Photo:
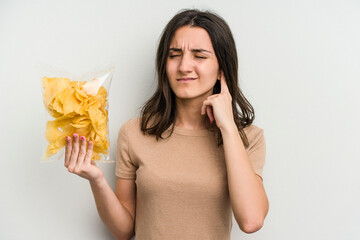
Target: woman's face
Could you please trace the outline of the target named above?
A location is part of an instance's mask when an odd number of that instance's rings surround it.
[[[176,30],[169,47],[169,55],[167,59],[166,70],[170,85],[177,98],[188,99],[193,99],[199,97],[202,99],[212,95],[214,86],[217,80],[220,76],[218,63],[211,41],[210,37],[204,28],[184,26]]]

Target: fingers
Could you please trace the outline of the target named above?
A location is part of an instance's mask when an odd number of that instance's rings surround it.
[[[73,135],[73,139],[72,141],[71,137],[66,137],[66,142],[65,161],[64,166],[69,169],[68,170],[69,172],[76,173],[79,169],[81,172],[81,168],[83,164],[88,165],[90,165],[94,144],[92,141],[89,141],[88,148],[87,147],[87,142],[85,136],[79,137],[79,135],[75,133]]]
[[[68,135],[66,138],[66,144],[65,155],[65,159],[64,166],[67,168],[69,165],[71,155],[72,147],[72,141],[70,137]]]
[[[226,81],[224,74],[224,73],[221,69],[221,76],[220,80],[221,86],[221,93],[228,92],[229,92],[229,91]]]
[[[86,147],[87,143],[85,137],[83,136],[81,136],[80,141],[80,147],[79,154],[77,159],[76,168],[80,169],[80,168],[84,161],[86,154]]]
[[[92,141],[89,141],[88,148],[86,154],[84,163],[86,164],[90,164],[93,150],[93,147],[94,145]]]
[[[79,151],[79,135],[75,133],[73,135],[73,144],[71,152],[70,162],[69,163],[68,170],[69,172],[73,172],[75,168],[78,157]]]
[[[211,123],[214,121],[213,110],[212,112],[212,107],[208,106],[206,107],[206,111]]]
[[[219,94],[214,94],[210,96],[206,99],[209,100],[215,98],[219,96]]]
[[[206,106],[203,102],[203,104],[201,108],[201,115],[204,115],[206,112]]]
[[[219,95],[217,94],[216,94],[209,96],[207,99],[207,100],[204,101],[201,109],[201,115],[204,115],[206,112],[206,103],[210,103],[209,102],[208,100],[215,98]]]
[[[206,112],[208,116],[211,123],[215,120],[215,117],[214,116],[212,107],[210,99],[212,98],[209,97],[207,101],[206,99],[203,103],[201,110],[201,115],[204,115]],[[210,96],[213,97],[217,97],[215,96]]]

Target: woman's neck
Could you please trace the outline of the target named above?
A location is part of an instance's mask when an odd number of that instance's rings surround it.
[[[191,100],[178,100],[176,104],[177,105],[176,109],[175,120],[175,126],[185,129],[191,129],[195,130],[200,129],[205,129],[210,127],[210,123],[208,118],[207,115],[201,115],[202,99],[201,101]]]

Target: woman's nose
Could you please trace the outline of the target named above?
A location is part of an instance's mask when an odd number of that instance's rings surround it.
[[[191,58],[191,56],[184,54],[181,59],[179,66],[179,71],[182,72],[191,72],[193,68],[193,64]]]

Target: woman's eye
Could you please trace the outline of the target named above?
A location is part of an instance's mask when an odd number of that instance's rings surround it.
[[[169,55],[169,58],[172,58],[177,57],[182,55]],[[205,59],[208,57],[196,56],[195,57],[196,58],[201,59]]]

